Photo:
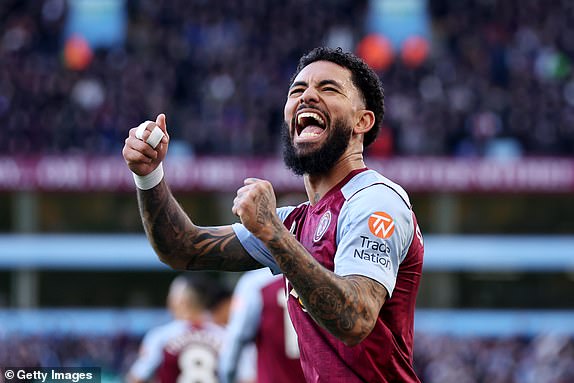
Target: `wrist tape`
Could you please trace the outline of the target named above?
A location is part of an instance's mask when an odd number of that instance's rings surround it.
[[[164,174],[162,163],[160,163],[159,166],[150,173],[144,176],[140,176],[132,172],[134,180],[136,187],[142,190],[147,190],[151,189],[156,186],[163,180]]]

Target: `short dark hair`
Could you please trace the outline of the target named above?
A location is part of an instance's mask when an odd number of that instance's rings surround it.
[[[367,109],[373,112],[375,116],[375,121],[372,129],[365,133],[364,140],[364,147],[369,146],[376,138],[380,129],[384,116],[384,90],[380,79],[376,72],[367,65],[362,59],[350,52],[345,52],[340,48],[317,47],[304,55],[300,58],[296,71],[290,81],[291,85],[303,68],[316,61],[329,61],[346,68],[351,71],[353,84],[358,88],[362,95]]]

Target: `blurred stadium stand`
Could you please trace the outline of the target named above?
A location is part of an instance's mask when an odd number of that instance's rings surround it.
[[[49,154],[118,154],[127,129],[166,111],[172,140],[186,153],[207,154],[276,154],[287,82],[299,56],[314,45],[329,44],[354,49],[377,24],[370,18],[385,2],[405,19],[399,26],[413,26],[419,35],[428,23],[428,53],[414,66],[405,61],[400,39],[387,46],[372,45],[370,51],[389,55],[388,65],[379,67],[386,89],[387,116],[379,142],[373,148],[372,155],[442,155],[462,157],[542,155],[569,156],[574,149],[574,83],[571,76],[574,48],[569,34],[574,15],[570,0],[557,0],[547,4],[538,1],[430,0],[360,0],[284,2],[270,6],[247,0],[229,2],[105,0],[94,10],[86,0],[51,0],[38,1],[2,0],[0,7],[0,20],[2,24],[0,114],[4,120],[0,143],[0,152],[10,155]],[[74,33],[85,37],[88,46],[65,48]],[[421,18],[418,8],[428,9]]]
[[[297,203],[303,200],[301,181],[285,170],[279,157],[279,132],[286,87],[299,56],[314,46],[327,44],[360,51],[378,70],[385,86],[386,117],[380,136],[367,153],[367,164],[405,186],[411,195],[426,241],[425,273],[418,301],[415,362],[423,382],[564,383],[574,381],[574,40],[574,2],[567,0],[301,0],[271,3],[258,1],[112,0],[1,0],[0,5],[0,253],[0,366],[102,366],[105,382],[121,382],[145,330],[168,319],[163,309],[166,290],[175,273],[159,262],[142,234],[131,177],[119,154],[128,129],[165,111],[172,140],[165,173],[183,206],[203,226],[234,222],[230,209],[234,192],[247,175],[271,179],[281,202]],[[238,275],[221,273],[220,278],[232,283]],[[408,40],[414,30],[423,40]]]

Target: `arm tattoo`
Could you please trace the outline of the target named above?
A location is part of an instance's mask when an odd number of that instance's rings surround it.
[[[194,225],[170,192],[164,181],[152,189],[146,191],[138,190],[137,194],[141,217],[147,237],[161,260],[176,269],[202,270],[218,270],[241,271],[263,267],[245,251],[230,226],[218,227],[199,227]]]
[[[270,221],[271,221],[271,213],[268,208],[269,204],[270,206],[270,201],[268,197],[264,195],[260,195],[257,202],[256,215],[257,222],[260,224],[265,224]]]
[[[349,344],[357,344],[371,332],[387,294],[385,288],[379,283],[367,277],[356,275],[341,277],[329,271],[319,264],[294,237],[284,230],[275,230],[276,234],[267,244],[286,277],[294,287],[308,312],[313,317],[315,321],[335,336]]]

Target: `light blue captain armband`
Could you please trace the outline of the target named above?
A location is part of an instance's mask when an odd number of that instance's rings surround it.
[[[240,223],[234,223],[232,227],[237,237],[246,251],[248,252],[250,256],[263,265],[269,268],[273,274],[280,274],[281,271],[270,252],[263,243],[250,232]]]

